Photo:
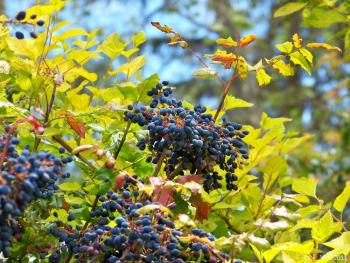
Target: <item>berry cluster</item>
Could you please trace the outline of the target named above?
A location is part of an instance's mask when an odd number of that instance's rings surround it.
[[[44,25],[45,24],[44,20],[38,19],[36,14],[32,14],[29,18],[27,22],[26,20],[25,22],[27,15],[25,11],[21,11],[19,12],[18,12],[14,20],[10,20],[14,23],[17,24],[29,24],[34,26],[35,28],[35,24],[40,27]],[[15,34],[16,38],[19,39],[24,39],[25,36],[23,32],[19,31],[16,31]],[[32,31],[29,33],[30,37],[35,39],[37,38],[37,34],[33,31]]]
[[[38,198],[48,198],[52,196],[57,187],[54,183],[58,180],[58,176],[65,178],[70,174],[62,172],[62,164],[72,161],[71,157],[61,159],[51,154],[45,152],[31,153],[27,147],[20,153],[17,152],[16,147],[20,141],[14,136],[6,134],[0,136],[0,233],[1,239],[0,246],[0,250],[6,258],[9,254],[10,242],[21,236],[21,230],[17,221],[32,201]]]
[[[215,237],[201,229],[193,229],[186,233],[176,229],[172,219],[168,213],[147,199],[136,190],[130,191],[130,187],[114,192],[110,191],[104,196],[100,196],[98,205],[91,213],[91,224],[87,227],[79,225],[75,227],[57,220],[55,227],[50,230],[51,234],[58,238],[62,245],[48,257],[50,262],[54,263],[70,256],[75,258],[75,262],[84,262],[93,261],[114,263],[119,262],[187,262],[198,259],[201,255],[204,262],[219,262],[229,258],[227,254],[215,250],[212,246]],[[48,255],[42,254],[43,258]]]
[[[226,188],[229,190],[237,190],[237,186],[233,183],[238,179],[234,172],[237,167],[249,158],[246,144],[242,140],[249,132],[242,129],[242,125],[234,122],[229,122],[225,120],[220,124],[216,124],[211,114],[206,113],[206,108],[201,106],[196,106],[193,110],[183,106],[181,101],[169,97],[172,93],[172,89],[168,86],[168,82],[164,81],[148,92],[148,95],[152,97],[149,108],[137,105],[136,107],[129,105],[128,110],[125,114],[125,119],[146,127],[149,131],[149,137],[140,139],[137,145],[143,151],[147,145],[153,156],[148,157],[147,161],[155,163],[161,161],[165,161],[165,171],[170,179],[179,174],[183,175],[186,170],[190,171],[190,174],[199,174],[203,176],[204,180],[204,189],[208,192],[213,189],[217,189],[222,187],[221,181],[223,178],[213,169],[217,165],[226,172],[225,178],[226,182]]]

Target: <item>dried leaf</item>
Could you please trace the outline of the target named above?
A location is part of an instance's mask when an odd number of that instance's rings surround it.
[[[175,33],[172,28],[166,25],[162,25],[158,22],[151,22],[152,26],[156,27],[159,30],[165,33]]]
[[[67,116],[67,121],[69,125],[81,138],[85,138],[85,126],[83,122],[75,119],[75,118],[71,116]]]

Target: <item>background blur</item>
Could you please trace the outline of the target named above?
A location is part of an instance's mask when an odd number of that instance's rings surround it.
[[[63,18],[69,18],[73,23],[89,30],[97,27],[101,28],[101,38],[115,31],[125,37],[143,30],[149,39],[143,48],[148,60],[144,75],[158,73],[161,79],[168,80],[177,87],[177,96],[195,102],[216,107],[222,87],[214,80],[194,79],[190,73],[200,66],[197,61],[184,50],[178,47],[168,48],[166,37],[150,25],[150,21],[157,21],[172,27],[191,43],[192,48],[201,54],[213,52],[215,47],[215,38],[232,36],[235,40],[239,35],[254,34],[258,37],[257,41],[244,50],[248,56],[250,64],[254,64],[262,57],[272,57],[275,53],[274,44],[288,41],[294,33],[298,32],[305,42],[325,42],[338,46],[345,51],[341,55],[322,51],[315,57],[315,68],[312,76],[300,72],[291,78],[281,78],[276,75],[268,87],[259,88],[254,76],[243,83],[236,82],[232,90],[233,95],[244,99],[255,104],[252,108],[234,111],[230,118],[246,124],[258,125],[263,110],[273,117],[282,116],[292,118],[291,131],[308,132],[315,135],[314,140],[300,148],[299,159],[289,158],[295,173],[306,174],[319,178],[322,194],[331,199],[339,192],[345,181],[349,180],[350,164],[350,118],[349,90],[350,60],[348,50],[344,50],[344,36],[349,24],[333,22],[333,10],[341,4],[345,5],[344,13],[350,14],[350,4],[343,1],[322,1],[329,3],[317,8],[319,21],[314,21],[312,15],[298,12],[286,17],[273,18],[274,11],[289,1],[269,0],[122,0],[76,0],[69,3],[63,13]],[[24,10],[31,5],[35,4],[36,0],[0,0],[0,11],[13,18],[19,10]],[[101,61],[93,66],[102,72],[107,66]]]

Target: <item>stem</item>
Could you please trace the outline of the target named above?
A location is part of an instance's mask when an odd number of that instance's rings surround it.
[[[217,109],[214,117],[214,121],[216,121],[219,115],[219,114],[222,110],[224,105],[225,99],[235,79],[239,77],[239,74],[232,74],[231,78],[230,79],[227,83],[224,88],[224,92],[221,98],[220,103]]]
[[[175,176],[183,169],[182,166],[183,163],[181,162],[175,169],[168,177],[168,179],[174,179]]]
[[[127,135],[131,126],[131,121],[129,120],[126,128],[120,143],[114,154],[114,159],[117,160],[119,154],[126,140]]]
[[[69,152],[71,153],[73,152],[73,148],[59,135],[53,135],[52,138],[54,140],[60,144],[62,146]],[[95,171],[97,170],[97,167],[93,164],[90,162],[85,158],[78,153],[76,153],[75,156],[77,156],[80,160],[86,164]]]
[[[54,85],[51,97],[50,102],[46,111],[44,122],[44,126],[46,126],[49,119],[50,114],[54,103],[57,87],[56,83],[54,81]]]
[[[156,177],[158,174],[161,168],[163,162],[166,156],[166,153],[165,153],[167,149],[165,148],[162,153],[159,160],[158,160],[156,168],[153,174],[153,177]]]

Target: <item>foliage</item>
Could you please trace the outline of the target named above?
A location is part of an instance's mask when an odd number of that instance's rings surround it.
[[[189,243],[187,247],[181,243],[181,251],[172,254],[196,262],[206,262],[208,254],[218,261],[240,260],[266,262],[331,262],[334,257],[347,256],[350,252],[348,225],[343,219],[343,212],[350,196],[348,184],[334,202],[323,201],[317,190],[317,181],[311,176],[301,177],[293,173],[286,159],[313,136],[306,134],[301,136],[287,131],[285,125],[291,118],[272,118],[263,112],[259,127],[243,126],[246,131],[243,141],[249,148],[249,157],[235,169],[237,191],[221,188],[205,191],[199,174],[194,174],[186,167],[178,174],[168,177],[160,168],[164,160],[158,156],[156,168],[145,160],[155,154],[152,148],[137,149],[137,142],[146,137],[149,132],[130,121],[130,104],[141,105],[147,111],[158,106],[146,94],[154,91],[159,80],[156,74],[143,79],[142,70],[147,58],[139,53],[141,45],[146,41],[145,34],[141,32],[126,40],[114,32],[100,43],[97,39],[98,30],[89,32],[76,28],[67,28],[70,21],[59,21],[57,17],[65,1],[53,0],[48,4],[34,6],[12,19],[1,16],[1,33],[0,116],[2,124],[14,128],[21,141],[17,148],[22,150],[27,143],[34,152],[45,151],[68,158],[74,156],[74,170],[70,179],[61,180],[52,197],[35,200],[20,218],[21,234],[12,240],[7,262],[48,261],[54,262],[87,261],[88,256],[96,261],[108,256],[111,262],[128,261],[126,251],[135,253],[134,248],[122,252],[118,246],[127,241],[112,233],[112,228],[125,228],[127,235],[140,229],[133,225],[140,214],[148,214],[152,227],[165,214],[167,227],[181,229],[182,235],[171,234],[178,242]],[[210,127],[218,130],[221,137],[226,122],[221,119],[225,113],[239,107],[249,107],[253,105],[229,94],[232,84],[238,79],[245,80],[250,72],[255,73],[259,85],[267,85],[272,81],[266,69],[274,69],[283,77],[293,76],[299,67],[310,74],[313,61],[313,48],[340,50],[326,43],[303,43],[298,33],[293,35],[292,40],[275,46],[281,53],[269,59],[261,59],[253,67],[239,51],[253,44],[256,36],[249,35],[235,40],[231,37],[217,39],[218,51],[205,57],[231,72],[227,82],[199,56],[182,36],[170,27],[153,21],[153,25],[170,36],[169,46],[179,45],[199,59],[202,68],[195,72],[196,77],[217,78],[222,86],[221,103],[217,109],[207,111]],[[90,71],[88,65],[102,58],[108,59],[109,67],[102,76]],[[96,237],[93,230],[105,240],[108,236],[119,237],[119,241],[106,241],[107,249],[92,244]],[[125,182],[135,179],[140,200],[125,189]],[[150,248],[145,245],[139,256],[146,262],[152,262]],[[25,38],[25,34],[12,33],[19,25],[28,26],[31,38]],[[219,181],[225,177],[226,170],[215,163],[213,169]],[[195,107],[185,100],[182,104],[188,113]],[[116,198],[120,207],[113,201],[113,192],[123,196]],[[306,6],[300,5],[287,11],[296,11]],[[164,261],[169,260],[169,252],[165,252]],[[197,112],[204,113],[202,107],[196,106]],[[162,236],[164,242],[169,242],[169,237]],[[280,9],[278,16],[288,13]],[[106,201],[115,209],[107,209]],[[114,80],[110,86],[105,85],[110,79]],[[2,167],[1,178],[6,177]],[[200,234],[197,228],[205,229]],[[1,193],[1,203],[5,199]],[[61,147],[68,151],[64,154]]]

